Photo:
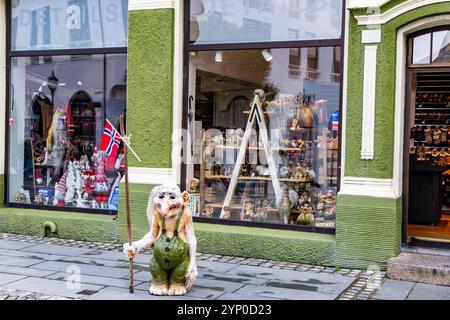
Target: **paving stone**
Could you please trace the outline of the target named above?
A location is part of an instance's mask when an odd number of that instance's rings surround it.
[[[1,256],[0,263],[0,265],[9,266],[27,267],[38,264],[39,263],[43,263],[41,262],[45,260],[39,259],[33,259],[20,257],[6,256]]]
[[[236,264],[226,263],[221,263],[209,261],[198,261],[197,266],[198,270],[201,271],[208,272],[212,272],[225,273],[236,268],[237,266]]]
[[[85,249],[66,246],[62,246],[49,244],[39,244],[41,245],[30,246],[26,247],[22,249],[23,251],[40,253],[51,254],[61,255],[68,256],[79,256],[85,254],[92,251],[92,249]]]
[[[14,275],[2,273],[0,273],[0,286],[2,286],[6,284],[20,280],[26,278],[25,276],[18,275]]]
[[[21,257],[33,259],[49,260],[52,261],[64,258],[66,256],[58,255],[54,255],[38,253],[32,253],[23,251],[15,250],[0,249],[0,256],[6,256]]]
[[[311,290],[314,288],[323,292],[332,293],[337,296],[339,294],[351,285],[353,279],[351,278],[336,274],[317,273],[309,271],[302,272],[285,270],[275,270],[271,268],[239,266],[227,273],[249,278],[256,277],[269,279],[272,281],[277,281],[286,283],[290,283],[294,286],[300,287],[304,286]]]
[[[152,278],[150,271],[149,270],[147,271],[138,271],[134,273],[134,280],[146,283],[150,283],[150,282]],[[127,275],[122,279],[129,279],[129,277],[128,272]]]
[[[268,298],[263,296],[254,295],[250,295],[237,293],[227,293],[223,295],[218,297],[218,300],[236,300],[240,301],[259,300],[268,300]],[[270,300],[283,300],[277,298],[271,297]]]
[[[45,277],[51,274],[55,274],[55,271],[48,271],[46,270],[36,269],[28,267],[22,267],[10,266],[0,265],[0,273],[11,274],[13,274],[21,276]]]
[[[43,262],[32,267],[38,269],[66,272],[67,272],[68,268],[70,267],[76,266],[80,268],[81,275],[91,275],[107,277],[118,278],[122,278],[128,275],[128,270],[119,268],[107,267],[96,266],[81,264],[74,264],[66,262],[54,261],[50,261],[46,262]]]
[[[224,291],[222,291],[214,290],[210,288],[206,288],[199,286],[194,285],[191,289],[186,295],[186,297],[190,297],[197,298],[206,299],[208,300],[215,299],[224,294]]]
[[[83,264],[95,266],[113,267],[118,265],[123,264],[123,262],[106,260],[95,259],[91,258],[73,257],[67,257],[65,258],[60,259],[57,261],[68,262],[74,264]]]
[[[129,288],[129,280],[125,279],[110,278],[106,277],[102,277],[86,275],[80,275],[80,281],[81,283],[98,285],[105,286],[124,288]],[[61,281],[66,281],[70,275],[66,273],[60,272],[59,273],[55,273],[46,277],[48,279],[60,280]],[[134,286],[139,286],[142,282],[135,280]],[[148,290],[148,284],[147,287]]]
[[[89,300],[197,300],[196,298],[184,296],[171,297],[169,296],[158,296],[150,295],[146,289],[146,291],[140,290],[135,290],[133,294],[129,293],[128,289],[124,289],[112,287],[107,287],[92,295],[83,298]]]
[[[34,246],[35,244],[33,243],[23,242],[7,240],[0,240],[0,249],[16,250],[28,247]]]
[[[231,282],[239,284],[245,284],[260,285],[265,283],[269,280],[267,279],[255,277],[245,277],[234,275],[220,273],[199,271],[198,278],[206,279],[214,281],[222,281]]]
[[[417,283],[413,288],[409,294],[406,300],[450,300],[450,287],[446,286],[431,285],[427,284]]]
[[[315,291],[299,290],[262,286],[246,285],[246,286],[236,291],[235,293],[246,295],[266,297],[268,299],[277,298],[293,300],[330,300],[335,299],[338,295]]]
[[[100,290],[104,286],[100,286],[85,284],[81,283],[79,288],[71,288],[68,286],[68,282],[64,281],[52,280],[40,278],[33,277],[29,277],[24,279],[13,282],[2,287],[8,289],[18,290],[25,291],[31,291],[44,294],[51,295],[55,295],[67,297],[74,297],[76,298],[85,297],[77,293],[83,290]]]
[[[94,258],[100,260],[108,260],[113,261],[128,262],[128,259],[124,256],[123,252],[110,252],[95,250],[79,256],[81,258]],[[151,256],[152,255],[139,253],[135,258],[133,262],[145,264],[149,265],[151,257]]]

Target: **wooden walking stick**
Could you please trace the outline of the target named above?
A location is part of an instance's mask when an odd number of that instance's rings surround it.
[[[128,242],[131,246],[132,242],[131,221],[130,205],[129,198],[129,192],[128,169],[128,143],[124,143],[124,164],[125,186],[126,216],[127,224],[128,238]],[[129,262],[129,275],[130,281],[129,292],[134,294],[134,267],[133,258],[131,258]],[[120,128],[122,139],[126,139],[125,129],[124,122],[124,117],[122,114],[120,117]]]

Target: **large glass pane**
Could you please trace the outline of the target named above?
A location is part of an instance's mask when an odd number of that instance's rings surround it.
[[[12,27],[11,46],[12,51],[27,50],[43,50],[56,49],[79,48],[127,47],[127,28],[128,0],[50,0],[46,1],[36,0],[12,1],[12,8],[11,23]]]
[[[428,33],[414,38],[413,41],[413,59],[412,63],[415,64],[429,64],[430,62],[430,53],[431,39],[431,35],[432,34]]]
[[[191,43],[199,44],[220,43],[257,42],[295,40],[336,39],[341,38],[342,4],[342,0],[324,0],[320,1],[312,0],[242,0],[238,1],[230,0],[191,0],[190,17],[191,32],[190,37]]]
[[[433,33],[433,50],[432,63],[450,63],[450,30],[446,30]]]
[[[334,227],[336,210],[336,192],[338,173],[338,151],[340,72],[340,48],[325,47],[261,50],[244,50],[216,52],[192,52],[190,56],[190,96],[194,102],[189,124],[190,133],[194,138],[192,143],[194,159],[187,166],[187,184],[192,194],[191,206],[195,214],[203,217],[272,223],[297,224],[319,227]],[[255,89],[264,89],[265,95],[260,110],[255,106]],[[240,166],[238,156],[241,151],[243,158]],[[249,119],[256,119],[247,127]],[[243,142],[246,136],[250,137],[247,143]],[[266,140],[264,126],[268,128]]]
[[[11,83],[10,129],[9,172],[9,202],[36,205],[117,210],[116,198],[120,164],[120,154],[108,157],[98,151],[102,138],[106,118],[116,125],[118,114],[125,109],[124,86],[126,82],[126,55],[89,55],[85,56],[19,57],[12,58]]]

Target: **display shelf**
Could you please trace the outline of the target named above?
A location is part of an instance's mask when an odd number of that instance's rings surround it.
[[[243,181],[270,181],[273,180],[269,177],[252,177],[240,176],[239,175],[238,180]],[[279,178],[279,181],[285,182],[304,183],[309,183],[313,181],[311,180],[295,179],[285,178]],[[207,179],[229,179],[233,178],[231,176],[217,175],[206,176]]]
[[[276,147],[272,147],[272,151],[278,151],[289,152],[302,151],[305,149],[303,148],[286,148]],[[240,147],[238,146],[227,146],[219,145],[214,148],[225,149],[232,149],[239,150]],[[264,150],[264,148],[260,147],[249,147],[246,149],[251,150]],[[313,143],[310,141],[303,141],[306,143]]]
[[[266,115],[271,115],[276,113],[272,112],[263,111],[263,114]],[[243,111],[243,114],[249,115],[250,113],[250,111]]]

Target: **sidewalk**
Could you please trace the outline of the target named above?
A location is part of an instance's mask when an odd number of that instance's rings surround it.
[[[120,245],[97,244],[77,241],[53,239],[40,239],[36,237],[20,236],[0,234],[0,300],[43,300],[64,298],[90,300],[106,299],[125,300],[191,299],[268,300],[282,299],[301,300],[307,299],[324,300],[341,299],[341,300],[400,297],[407,298],[420,296],[423,285],[414,285],[414,295],[399,295],[395,289],[400,285],[386,280],[378,292],[366,286],[372,274],[359,270],[337,269],[282,262],[219,256],[207,254],[198,254],[198,262],[199,276],[193,288],[185,297],[157,297],[148,294],[151,277],[148,268],[150,253],[139,254],[135,261],[135,294],[128,293],[128,263],[120,249]],[[447,291],[440,291],[439,299],[450,299],[450,288],[444,287]],[[408,289],[411,284],[404,284]],[[383,272],[379,277],[385,277]]]

